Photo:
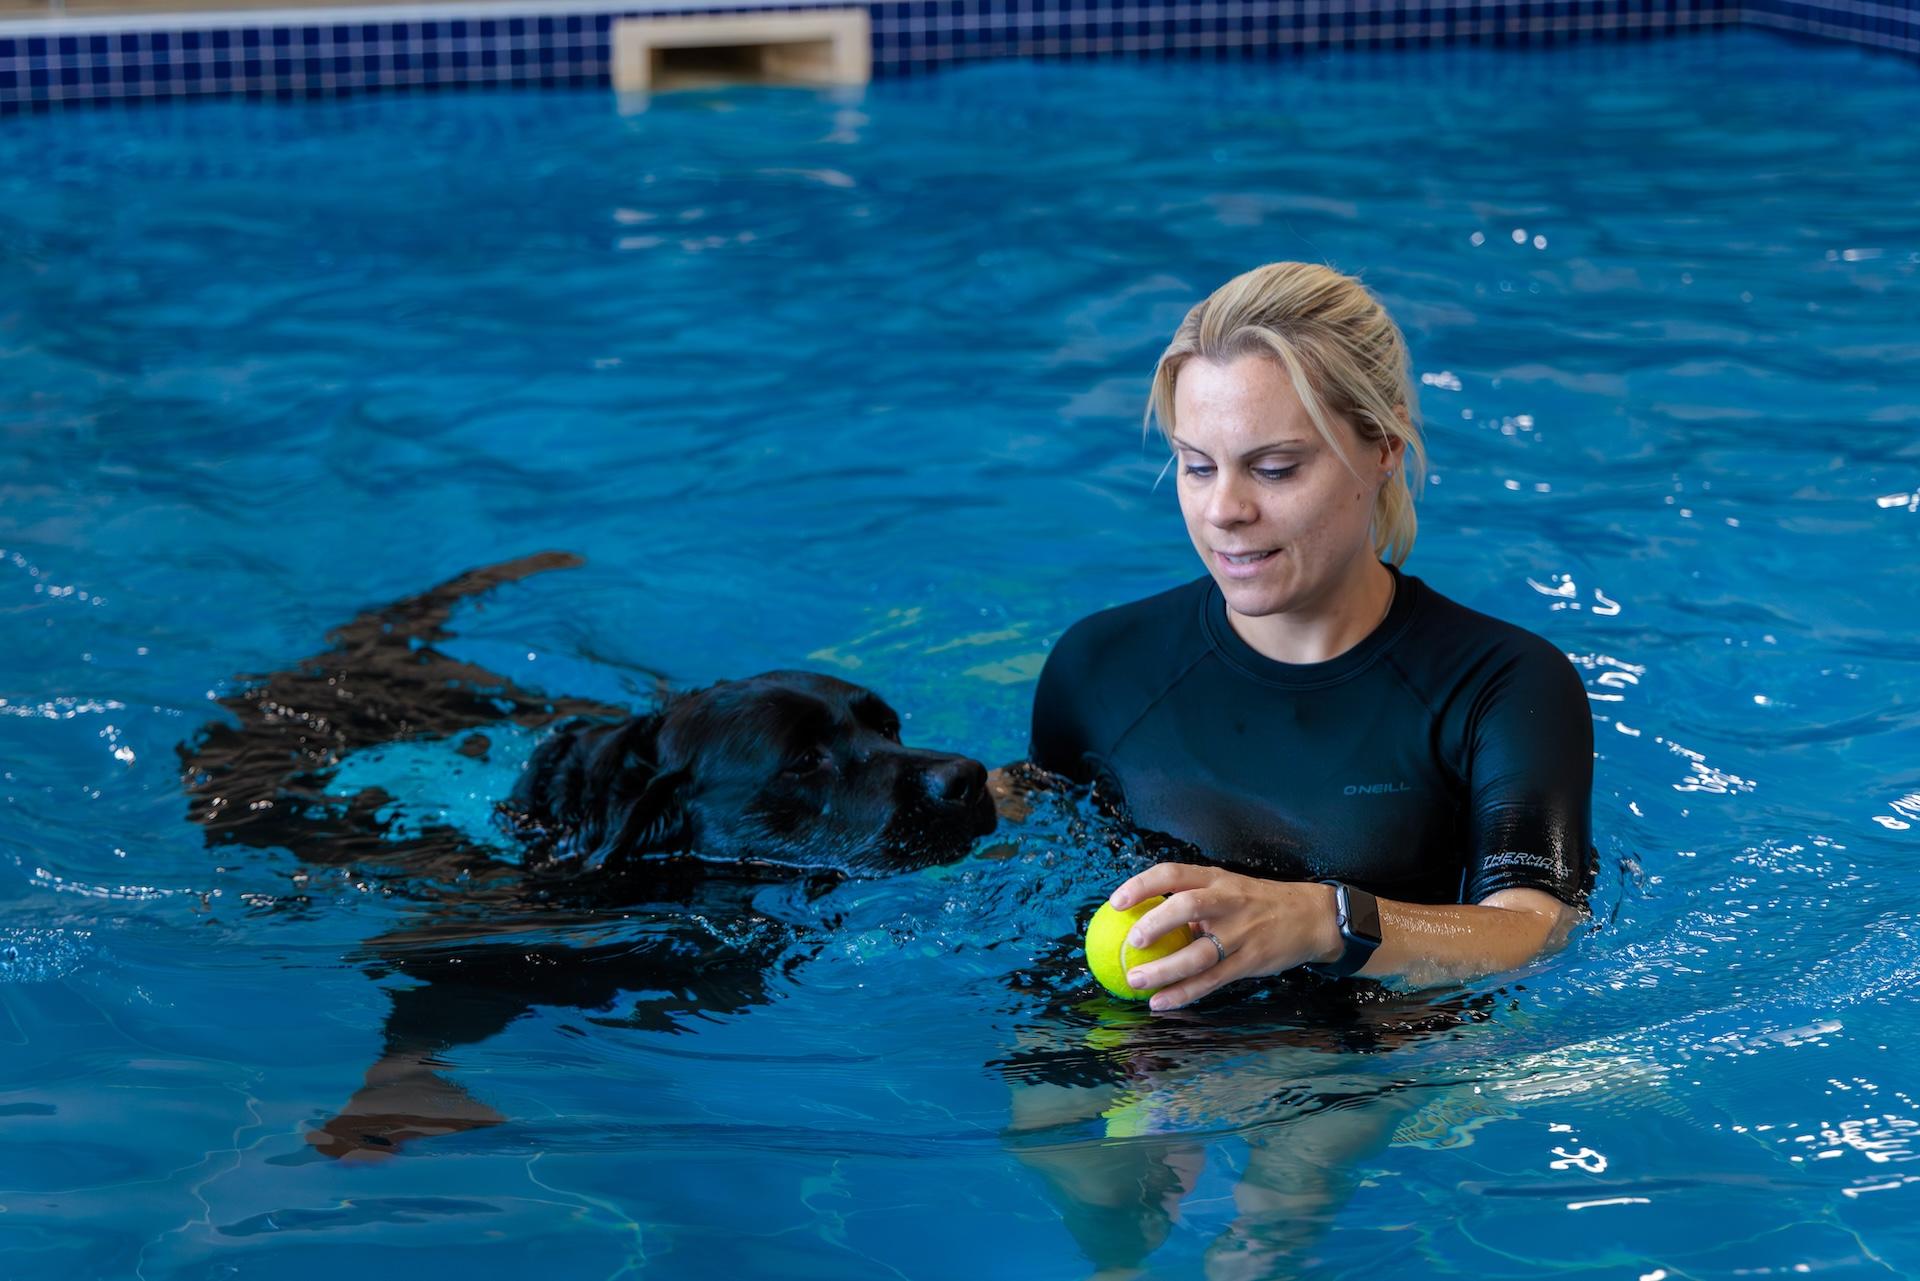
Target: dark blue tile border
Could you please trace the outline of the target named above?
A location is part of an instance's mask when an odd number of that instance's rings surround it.
[[[1744,23],[1787,32],[1849,41],[1920,56],[1920,0],[1750,0],[1743,12]]]
[[[608,83],[608,15],[328,24],[311,20],[293,27],[250,27],[241,24],[222,29],[24,37],[0,35],[0,112],[92,103],[121,103],[164,97],[216,95],[285,99],[342,96],[357,92],[447,88],[491,84],[586,87]]]
[[[1920,0],[1504,0],[881,0],[870,4],[875,76],[908,74],[962,61],[1009,57],[1062,58],[1129,56],[1267,57],[1328,48],[1372,48],[1457,43],[1527,46],[1577,40],[1632,38],[1742,24],[1854,40],[1920,55]],[[66,105],[214,95],[291,99],[491,85],[592,86],[609,82],[611,13],[535,14],[329,23],[318,10],[298,26],[249,26],[237,12],[231,26],[214,29],[0,36],[0,114]],[[665,12],[687,14],[741,11],[692,4]],[[764,5],[774,11],[801,11],[821,4]]]
[[[900,72],[976,58],[1192,54],[1226,56],[1264,56],[1312,49],[1398,47],[1439,43],[1544,44],[1573,39],[1691,30],[1737,23],[1739,7],[1707,0],[1379,0],[1194,0],[1186,3],[1126,3],[1115,0],[1035,0],[1027,4],[992,0],[926,0],[873,5],[875,71]]]

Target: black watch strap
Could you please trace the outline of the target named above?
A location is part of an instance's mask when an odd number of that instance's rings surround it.
[[[1382,941],[1376,896],[1331,878],[1321,882],[1334,888],[1337,923],[1346,948],[1336,961],[1323,964],[1311,964],[1305,967],[1325,977],[1342,978],[1351,976],[1364,967]]]

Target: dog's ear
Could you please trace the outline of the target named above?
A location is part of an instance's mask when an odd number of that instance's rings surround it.
[[[663,712],[636,718],[614,739],[605,744],[594,766],[595,790],[603,799],[597,819],[583,833],[582,867],[596,870],[612,859],[625,855],[676,850],[686,846],[690,825],[685,799],[690,770],[662,761],[659,737],[665,718]]]
[[[545,860],[570,874],[597,869],[620,855],[684,848],[689,842],[691,824],[685,802],[690,771],[660,761],[659,733],[665,717],[657,712],[614,725],[563,729],[538,750],[516,795],[516,804],[525,814],[523,825],[552,834]]]
[[[623,855],[672,851],[686,848],[690,833],[690,825],[684,793],[691,776],[689,769],[680,768],[657,773],[624,811],[610,811],[602,840],[582,859],[582,865],[590,870],[603,866],[608,860]]]

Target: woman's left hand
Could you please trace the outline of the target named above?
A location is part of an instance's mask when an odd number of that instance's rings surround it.
[[[1108,900],[1120,910],[1160,894],[1167,900],[1142,916],[1129,933],[1128,943],[1143,947],[1181,924],[1190,924],[1196,936],[1210,934],[1220,941],[1219,949],[1206,936],[1166,958],[1132,967],[1126,980],[1137,989],[1159,989],[1149,1002],[1153,1010],[1180,1008],[1233,980],[1276,974],[1305,963],[1334,960],[1345,948],[1336,924],[1333,888],[1319,883],[1265,880],[1200,865],[1161,863],[1121,883]]]

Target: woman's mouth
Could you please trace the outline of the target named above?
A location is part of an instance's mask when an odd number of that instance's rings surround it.
[[[1249,578],[1258,574],[1261,566],[1278,554],[1279,548],[1260,551],[1230,552],[1214,548],[1214,555],[1222,570],[1230,578]]]

